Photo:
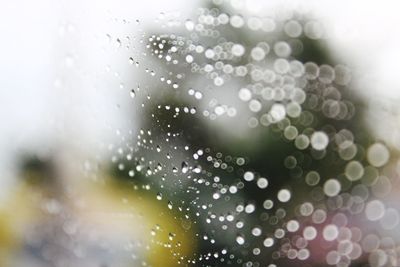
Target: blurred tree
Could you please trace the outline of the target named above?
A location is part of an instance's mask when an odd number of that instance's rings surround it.
[[[364,119],[364,103],[351,87],[351,72],[346,66],[338,64],[329,50],[329,42],[324,39],[318,22],[305,15],[295,12],[282,20],[239,15],[227,5],[211,4],[197,10],[193,20],[189,19],[184,23],[185,29],[178,33],[175,28],[148,35],[147,51],[157,60],[153,67],[165,70],[171,79],[177,78],[179,82],[172,86],[175,90],[165,90],[165,83],[157,87],[152,78],[142,82],[151,86],[151,101],[145,102],[141,130],[136,144],[131,144],[133,159],[118,161],[113,169],[116,176],[150,186],[155,193],[160,192],[179,207],[199,228],[198,236],[199,250],[193,257],[199,266],[241,265],[246,261],[257,262],[262,266],[274,261],[288,267],[294,265],[282,256],[287,253],[280,250],[264,250],[259,254],[253,254],[253,248],[263,247],[262,240],[250,234],[250,226],[259,225],[267,236],[284,227],[289,218],[299,218],[299,204],[309,201],[323,207],[324,194],[321,185],[334,176],[340,182],[343,193],[357,183],[349,181],[343,173],[350,159],[366,164],[365,149],[374,141]],[[253,203],[258,209],[245,217],[236,213],[235,222],[244,218],[246,222],[244,228],[240,230],[231,225],[226,231],[221,231],[221,224],[206,223],[215,210],[216,216],[226,216],[233,208],[226,203],[218,209],[218,201],[213,199],[215,188],[183,181],[199,176],[195,171],[197,164],[202,167],[200,173],[216,184],[226,185],[239,184],[246,170],[254,173],[256,178],[266,177],[269,181],[267,190],[254,183],[246,183],[236,196],[232,195],[226,201],[233,205]],[[250,90],[253,98],[261,102],[261,111],[250,112],[238,104],[236,118],[219,117],[211,103],[218,95],[228,101],[232,96],[237,97],[239,90],[244,87]],[[298,115],[291,115],[288,106],[295,97],[293,91],[300,88],[305,98]],[[325,148],[317,149],[309,142],[315,132],[323,132],[329,138]],[[282,103],[286,109],[286,116],[276,121],[271,120],[271,109],[275,103]],[[283,187],[293,192],[289,203],[277,200],[278,193]],[[316,253],[306,263],[315,266],[325,266],[325,261]],[[299,67],[299,75],[296,70],[282,71],[275,64],[280,58],[292,68]],[[281,98],[262,96],[265,88],[288,95]],[[227,248],[232,257],[221,263],[221,258],[211,256]],[[251,51],[257,47],[264,47],[264,60],[257,60]],[[236,244],[238,232],[246,233],[246,246]],[[238,43],[243,47],[243,56],[232,55],[233,46]],[[272,199],[276,204],[266,212],[262,208],[266,199]],[[201,92],[200,100],[186,97],[189,90]],[[318,181],[314,184],[308,181],[310,172],[317,175]],[[200,208],[202,203],[214,207],[204,212]],[[167,153],[168,162],[154,151]],[[213,160],[206,157],[197,157],[199,149]],[[189,165],[190,171],[184,171],[180,163]],[[289,237],[281,240],[282,247],[289,242]],[[244,158],[245,164],[236,164],[239,158]],[[215,120],[204,118],[205,110],[209,117],[214,116]],[[219,166],[228,162],[228,168],[224,169]],[[369,178],[365,175],[360,181],[364,183]],[[257,77],[256,71],[261,71],[263,77]],[[268,81],[266,75],[271,75],[275,78]],[[118,169],[121,163],[128,168]],[[133,168],[136,175],[128,175]],[[219,78],[226,82],[219,85]],[[354,267],[361,263],[355,260]],[[246,73],[238,75],[244,68]],[[243,135],[232,134],[243,131]],[[179,151],[185,144],[187,149]],[[187,190],[191,185],[196,189]],[[231,122],[223,124],[223,119]],[[197,155],[194,161],[191,155]],[[251,126],[256,119],[256,126]]]

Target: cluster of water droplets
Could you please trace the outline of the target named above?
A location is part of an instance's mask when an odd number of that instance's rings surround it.
[[[181,255],[174,249],[180,244],[173,233],[169,233],[167,245],[181,264],[257,266],[290,266],[303,263],[338,266],[349,266],[354,262],[367,262],[372,266],[396,266],[398,262],[398,237],[393,235],[399,227],[400,215],[393,200],[393,171],[390,167],[391,154],[384,142],[365,137],[353,125],[357,111],[351,96],[351,70],[344,65],[317,64],[311,61],[304,62],[300,59],[308,42],[322,40],[327,34],[319,22],[296,15],[283,18],[243,16],[235,12],[225,13],[218,8],[220,1],[214,1],[215,8],[198,8],[195,19],[167,18],[164,13],[157,21],[167,33],[144,35],[145,53],[128,58],[128,64],[142,69],[149,77],[145,89],[136,85],[132,89],[124,88],[143,113],[143,127],[136,133],[130,131],[115,151],[113,162],[136,183],[134,189],[154,192],[156,200],[164,203],[168,210],[178,218],[184,230],[194,230],[196,239],[204,249],[191,255]],[[245,121],[246,127],[253,130],[270,131],[279,137],[277,143],[291,148],[279,165],[286,177],[274,177],[248,166],[253,159],[244,154],[223,153],[211,147],[191,143],[190,132],[185,127],[196,129],[198,121],[215,122],[219,119]],[[158,63],[148,67],[136,60],[144,55],[144,59],[153,58]],[[150,234],[158,235],[156,225]],[[181,120],[184,124],[174,123]]]

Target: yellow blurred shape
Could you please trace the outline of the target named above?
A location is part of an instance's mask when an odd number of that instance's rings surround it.
[[[80,214],[79,217],[85,217],[100,229],[104,229],[109,232],[110,228],[114,228],[110,232],[121,231],[131,236],[133,240],[142,241],[142,253],[144,253],[147,263],[151,266],[177,266],[179,262],[185,263],[188,258],[192,255],[196,248],[195,237],[195,230],[192,222],[184,217],[181,213],[170,210],[167,205],[167,200],[157,200],[154,192],[142,190],[135,190],[128,183],[122,182],[112,182],[108,180],[107,185],[96,183],[89,183],[82,192],[84,192],[84,205],[86,208],[79,210]]]
[[[43,202],[56,197],[72,216],[84,224],[89,226],[105,237],[105,240],[119,240],[117,236],[123,236],[137,244],[141,244],[139,248],[132,252],[139,255],[148,265],[168,267],[177,266],[180,260],[184,265],[196,249],[194,224],[189,220],[184,218],[183,213],[173,211],[168,208],[167,200],[157,200],[155,193],[150,191],[134,189],[128,182],[115,182],[115,179],[106,179],[104,183],[84,180],[70,187],[74,193],[67,198],[63,196],[55,196],[52,188],[45,185],[37,185],[27,182],[21,182],[10,195],[8,200],[0,204],[0,266],[8,266],[7,261],[12,256],[12,252],[17,252],[23,240],[24,232],[32,230],[28,227],[34,224],[39,225],[49,219],[49,215],[43,207]],[[129,244],[118,244],[121,249]]]

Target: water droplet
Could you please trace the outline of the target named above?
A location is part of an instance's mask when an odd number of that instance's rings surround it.
[[[249,171],[248,171],[246,172],[245,172],[243,176],[244,180],[249,181],[250,181],[254,180],[255,176],[254,173],[253,173]]]
[[[368,161],[371,165],[376,167],[380,167],[384,165],[388,162],[390,155],[388,149],[383,144],[379,143],[375,143],[368,148],[367,153],[367,157]]]
[[[183,173],[187,173],[188,169],[188,163],[184,161],[183,161],[181,165],[182,174]]]
[[[136,94],[133,88],[130,92],[130,94],[131,98],[135,98]]]
[[[317,131],[313,133],[311,137],[311,145],[314,149],[319,150],[323,150],[327,147],[329,140],[329,139],[326,133],[319,131]]]
[[[245,242],[245,240],[243,236],[242,235],[238,235],[236,238],[236,242],[240,245],[243,245]]]
[[[256,61],[260,61],[264,59],[266,55],[265,51],[260,47],[256,47],[251,50],[251,57]]]
[[[360,162],[356,161],[352,161],[348,163],[345,168],[345,174],[347,178],[351,181],[355,181],[361,179],[361,178],[364,174],[364,170],[363,166]]]
[[[267,188],[268,184],[268,180],[265,178],[263,177],[259,177],[261,178],[257,179],[257,186],[261,189],[263,189]]]
[[[338,237],[339,233],[337,226],[333,224],[328,224],[330,225],[325,226],[323,230],[323,236],[326,241],[333,241]]]
[[[341,184],[335,179],[328,179],[324,184],[323,190],[326,195],[330,197],[336,196],[340,192],[341,188]]]
[[[373,221],[379,220],[380,219],[384,216],[385,212],[385,207],[383,203],[379,200],[372,200],[366,204],[365,211],[366,216],[368,220]]]
[[[317,231],[315,227],[311,226],[308,226],[304,228],[303,233],[303,237],[307,240],[311,240],[315,239],[317,235]]]
[[[245,49],[243,45],[239,44],[234,44],[232,47],[231,51],[233,55],[239,57],[244,55],[245,51]]]
[[[266,247],[272,247],[274,244],[274,240],[272,238],[268,237],[269,238],[265,238],[263,242],[263,245]]]
[[[278,192],[277,196],[278,200],[282,202],[288,202],[290,200],[291,196],[291,192],[287,189],[282,189]]]
[[[286,226],[288,231],[291,232],[295,232],[299,230],[300,226],[299,222],[295,220],[292,220],[288,221],[288,222]]]

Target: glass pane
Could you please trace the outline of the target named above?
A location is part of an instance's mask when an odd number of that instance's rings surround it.
[[[175,266],[341,266],[399,266],[399,158],[400,140],[397,66],[400,59],[399,18],[394,3],[385,5],[374,2],[212,0],[208,1],[95,1],[83,2],[42,0],[37,2],[18,0],[6,2],[0,14],[2,73],[0,80],[0,112],[2,120],[0,139],[0,266],[52,267]]]

